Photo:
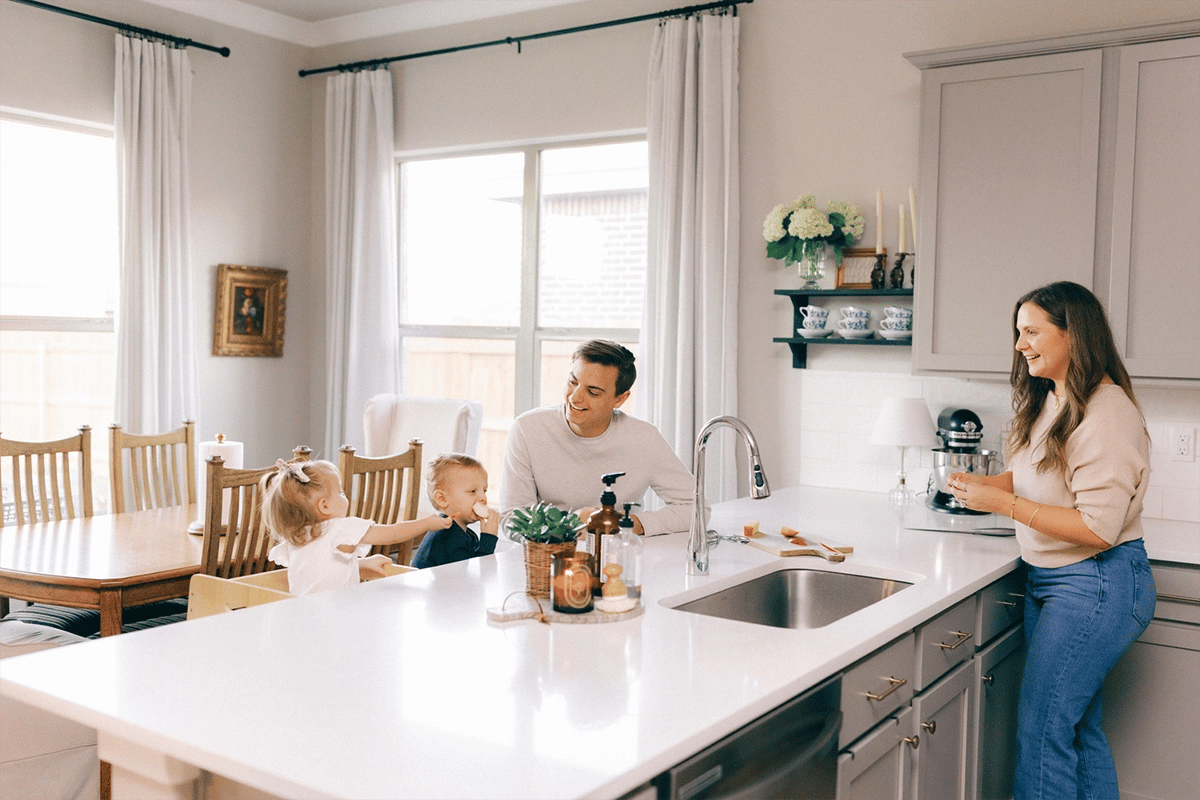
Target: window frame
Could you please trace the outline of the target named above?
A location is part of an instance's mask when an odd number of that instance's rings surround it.
[[[396,204],[398,292],[404,292],[406,265],[402,263],[400,243],[404,210],[402,200],[402,168],[405,163],[428,160],[519,153],[524,154],[522,201],[522,235],[520,313],[518,326],[411,325],[400,320],[399,337],[478,339],[514,341],[514,412],[516,416],[540,405],[542,345],[548,341],[580,342],[595,338],[637,342],[640,336],[641,328],[537,326],[541,207],[540,185],[542,152],[548,150],[648,141],[645,129],[592,136],[542,139],[503,145],[452,148],[399,152],[394,156]]]

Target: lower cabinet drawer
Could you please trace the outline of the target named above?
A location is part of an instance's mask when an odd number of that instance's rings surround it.
[[[972,595],[919,627],[916,632],[917,684],[914,691],[923,690],[952,668],[969,659],[974,653],[975,647],[976,595]]]
[[[838,748],[843,748],[902,706],[907,705],[912,700],[914,681],[914,634],[908,633],[854,665],[843,676],[841,702],[843,719]]]

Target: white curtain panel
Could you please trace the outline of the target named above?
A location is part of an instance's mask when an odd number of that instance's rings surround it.
[[[194,292],[191,260],[189,156],[188,144],[192,75],[186,50],[117,34],[115,66],[115,134],[118,164],[120,244],[120,287],[115,329],[117,343],[115,417],[127,430],[139,433],[161,432],[179,427],[185,419],[199,420],[199,398],[193,317]]]
[[[641,374],[646,385],[648,414],[690,469],[695,436],[708,420],[721,414],[737,414],[737,306],[739,223],[738,98],[738,17],[730,15],[704,15],[666,21],[657,28],[652,45],[648,97],[649,197],[647,293],[640,345]],[[736,470],[732,458],[734,440],[729,433],[717,433],[708,441],[706,465],[706,497],[711,501],[733,498],[736,492]]]
[[[363,449],[363,416],[368,398],[380,393],[398,393],[400,385],[399,325],[394,168],[393,92],[391,72],[383,70],[336,74],[328,79],[326,89],[326,249],[328,342],[327,363],[327,425],[324,457],[334,459],[340,446],[347,444]]]

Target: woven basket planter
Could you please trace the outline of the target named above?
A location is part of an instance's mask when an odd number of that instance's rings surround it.
[[[570,556],[575,554],[576,541],[560,543],[542,543],[525,540],[524,545],[526,572],[526,584],[528,593],[535,597],[542,598],[550,598],[552,563],[555,555],[564,554]]]

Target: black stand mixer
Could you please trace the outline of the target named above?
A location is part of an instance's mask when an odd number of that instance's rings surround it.
[[[937,416],[938,435],[943,441],[944,447],[932,450],[934,470],[930,480],[935,484],[927,497],[927,505],[937,511],[956,514],[982,514],[987,513],[969,509],[960,503],[946,488],[950,475],[959,472],[975,473],[986,475],[996,474],[1000,466],[999,454],[995,451],[979,449],[983,428],[980,418],[973,412],[967,409],[946,408]]]

